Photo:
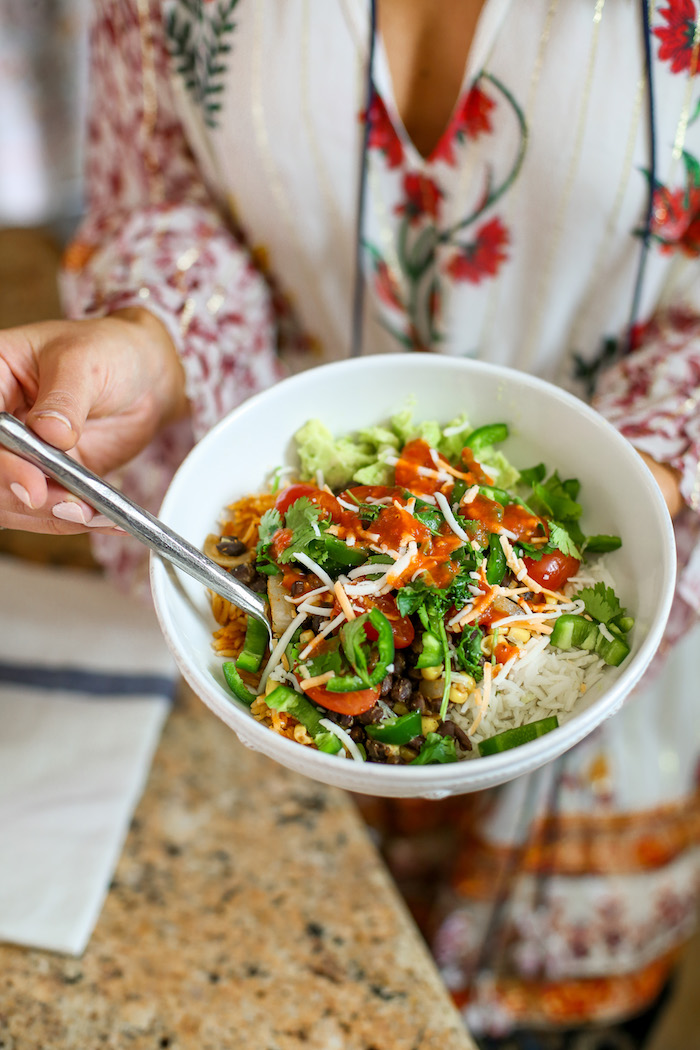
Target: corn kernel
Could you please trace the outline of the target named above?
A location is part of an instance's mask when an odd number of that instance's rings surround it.
[[[482,653],[487,656],[491,656],[493,652],[494,639],[492,635],[488,635],[482,639],[480,646]]]
[[[435,681],[443,676],[444,672],[443,664],[440,664],[435,666],[425,667],[421,669],[421,674],[423,679],[429,681]]]
[[[304,644],[308,644],[315,636],[313,631],[307,629],[301,633],[300,638],[300,643]]]
[[[469,691],[466,685],[459,683],[455,683],[450,687],[449,700],[451,703],[461,705],[465,703],[469,695]]]
[[[515,644],[522,645],[526,644],[529,640],[531,636],[530,631],[525,628],[513,626],[509,630],[507,634],[508,640]]]
[[[408,763],[412,761],[416,756],[416,751],[404,746],[399,746],[399,755],[404,761]]]
[[[404,715],[408,713],[408,708],[405,703],[399,702],[394,705],[394,711],[396,715]]]
[[[430,733],[436,732],[440,721],[436,718],[428,716],[423,716],[421,719],[421,734],[426,736]]]
[[[268,678],[266,682],[265,687],[264,695],[267,696],[278,686],[278,682],[270,678]]]

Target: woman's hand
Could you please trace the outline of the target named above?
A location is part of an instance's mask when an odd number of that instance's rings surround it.
[[[685,505],[680,492],[680,472],[667,464],[660,463],[644,452],[637,450],[657,481],[668,507],[671,517],[675,517]]]
[[[160,428],[187,414],[184,374],[174,346],[164,325],[150,312],[138,308],[124,310],[99,320],[46,322],[0,331],[0,408],[15,415],[50,444],[70,454],[101,476],[129,461],[148,444]],[[91,527],[111,527],[109,522],[60,486],[48,480],[38,468],[0,448],[0,527],[47,533],[78,533]]]

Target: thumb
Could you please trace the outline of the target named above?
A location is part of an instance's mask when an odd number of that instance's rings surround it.
[[[42,439],[63,451],[68,451],[76,445],[80,438],[94,399],[91,378],[91,370],[87,367],[82,353],[63,348],[42,355],[38,390],[34,405],[26,416],[27,423]]]

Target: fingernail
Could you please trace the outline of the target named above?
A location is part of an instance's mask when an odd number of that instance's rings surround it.
[[[111,520],[102,514],[97,514],[86,524],[90,527],[96,527],[100,528],[109,527],[113,527],[113,524]]]
[[[51,418],[56,420],[66,427],[72,434],[73,428],[71,421],[63,414],[54,410],[45,410],[34,413],[34,418]]]
[[[83,525],[89,525],[88,520],[81,506],[74,502],[67,502],[57,503],[52,510],[53,516],[59,519]]]
[[[25,487],[18,483],[10,483],[10,489],[17,499],[30,509],[35,509],[32,503],[28,492]]]

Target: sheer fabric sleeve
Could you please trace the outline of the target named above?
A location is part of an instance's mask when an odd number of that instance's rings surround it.
[[[658,462],[667,463],[679,471],[681,494],[687,506],[675,520],[679,565],[677,599],[669,626],[669,640],[675,640],[700,614],[700,315],[679,309],[664,311],[638,330],[636,348],[601,376],[594,401],[595,407],[640,450],[647,453]]]
[[[169,63],[158,0],[96,0],[91,23],[89,98],[86,150],[86,214],[65,256],[61,283],[65,312],[72,317],[98,317],[128,306],[146,307],[163,321],[176,344],[184,366],[192,419],[170,430],[123,470],[118,482],[135,499],[155,511],[175,469],[191,444],[237,403],[280,378],[271,303],[267,287],[229,227],[203,181],[179,119],[169,77]],[[97,555],[126,582],[143,560],[131,542],[95,536]]]

